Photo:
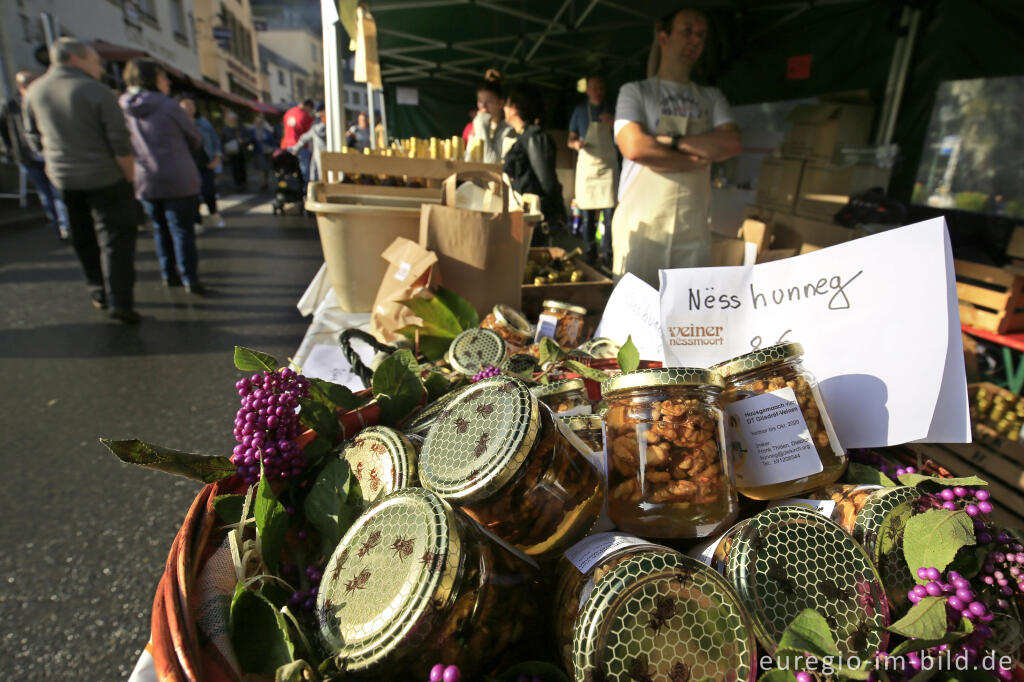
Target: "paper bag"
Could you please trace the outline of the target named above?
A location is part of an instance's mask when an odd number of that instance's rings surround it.
[[[468,300],[483,318],[499,302],[521,309],[521,285],[526,249],[530,239],[522,211],[509,211],[509,190],[498,173],[480,171],[459,173],[448,177],[443,183],[441,204],[423,204],[421,214],[419,245],[436,253],[440,274],[446,287]],[[458,182],[467,179],[494,183],[496,192],[501,191],[501,209],[495,212],[475,211],[456,207],[456,189]]]
[[[410,309],[398,302],[420,296],[433,282],[437,257],[413,241],[400,237],[394,240],[381,255],[389,264],[376,296],[371,316],[370,332],[382,342],[389,343],[404,338],[397,334],[397,330],[411,324],[416,326],[422,322]]]

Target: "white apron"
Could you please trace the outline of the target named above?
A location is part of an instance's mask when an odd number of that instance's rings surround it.
[[[708,266],[710,262],[711,233],[708,223],[708,208],[710,197],[710,169],[676,172],[659,172],[642,165],[615,211],[612,223],[613,270],[617,277],[629,272],[658,288],[658,269]],[[659,119],[655,135],[693,135],[705,133],[709,127],[707,118],[660,114],[661,82],[657,87]],[[710,109],[698,90],[691,82],[690,86],[705,112]]]
[[[617,154],[611,126],[590,118],[590,104],[586,103],[589,123],[584,139],[584,146],[578,152],[575,179],[575,201],[581,210],[610,208],[616,205],[616,180]]]

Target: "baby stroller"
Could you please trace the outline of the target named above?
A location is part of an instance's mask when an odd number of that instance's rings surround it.
[[[274,173],[274,182],[275,194],[272,208],[274,215],[284,214],[286,204],[298,204],[300,208],[300,215],[305,215],[303,204],[305,198],[306,184],[301,172],[301,168],[299,160],[295,155],[284,149],[278,149],[272,153],[272,166]]]

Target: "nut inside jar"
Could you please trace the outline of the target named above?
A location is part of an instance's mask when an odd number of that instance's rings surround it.
[[[564,349],[573,349],[579,346],[584,339],[584,318],[587,312],[585,308],[558,301],[548,300],[543,302],[543,310],[537,322],[535,341],[539,342],[542,337],[551,337]]]
[[[492,310],[480,323],[480,327],[492,330],[499,334],[505,341],[509,355],[514,355],[531,344],[535,331],[533,327],[520,312],[504,304],[496,304]]]
[[[586,415],[592,413],[592,404],[588,396],[584,379],[567,379],[533,387],[531,391],[538,399],[549,407],[552,411],[560,416]]]
[[[716,404],[719,387],[712,384],[718,379],[708,371],[674,368],[643,371],[608,379],[603,390],[611,405],[604,416],[606,453],[609,484],[608,514],[620,529],[650,537],[705,537],[723,528],[736,515],[736,500],[728,461],[723,452],[722,414]]]

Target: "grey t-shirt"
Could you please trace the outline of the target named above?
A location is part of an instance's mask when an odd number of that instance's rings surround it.
[[[67,190],[86,190],[104,188],[126,178],[114,157],[132,155],[132,148],[123,113],[112,90],[76,67],[60,65],[53,67],[43,76],[31,85],[27,93],[24,111],[26,133],[33,148],[44,155],[47,176],[57,188]]]
[[[631,122],[638,122],[650,135],[655,133],[661,114],[707,118],[711,129],[734,121],[730,108],[723,94],[717,88],[659,80],[656,76],[644,80],[627,83],[620,89],[616,105],[614,131],[616,136],[623,127]],[[640,165],[627,159],[623,159],[618,195],[619,201],[639,170]],[[660,110],[658,105],[660,88]]]

